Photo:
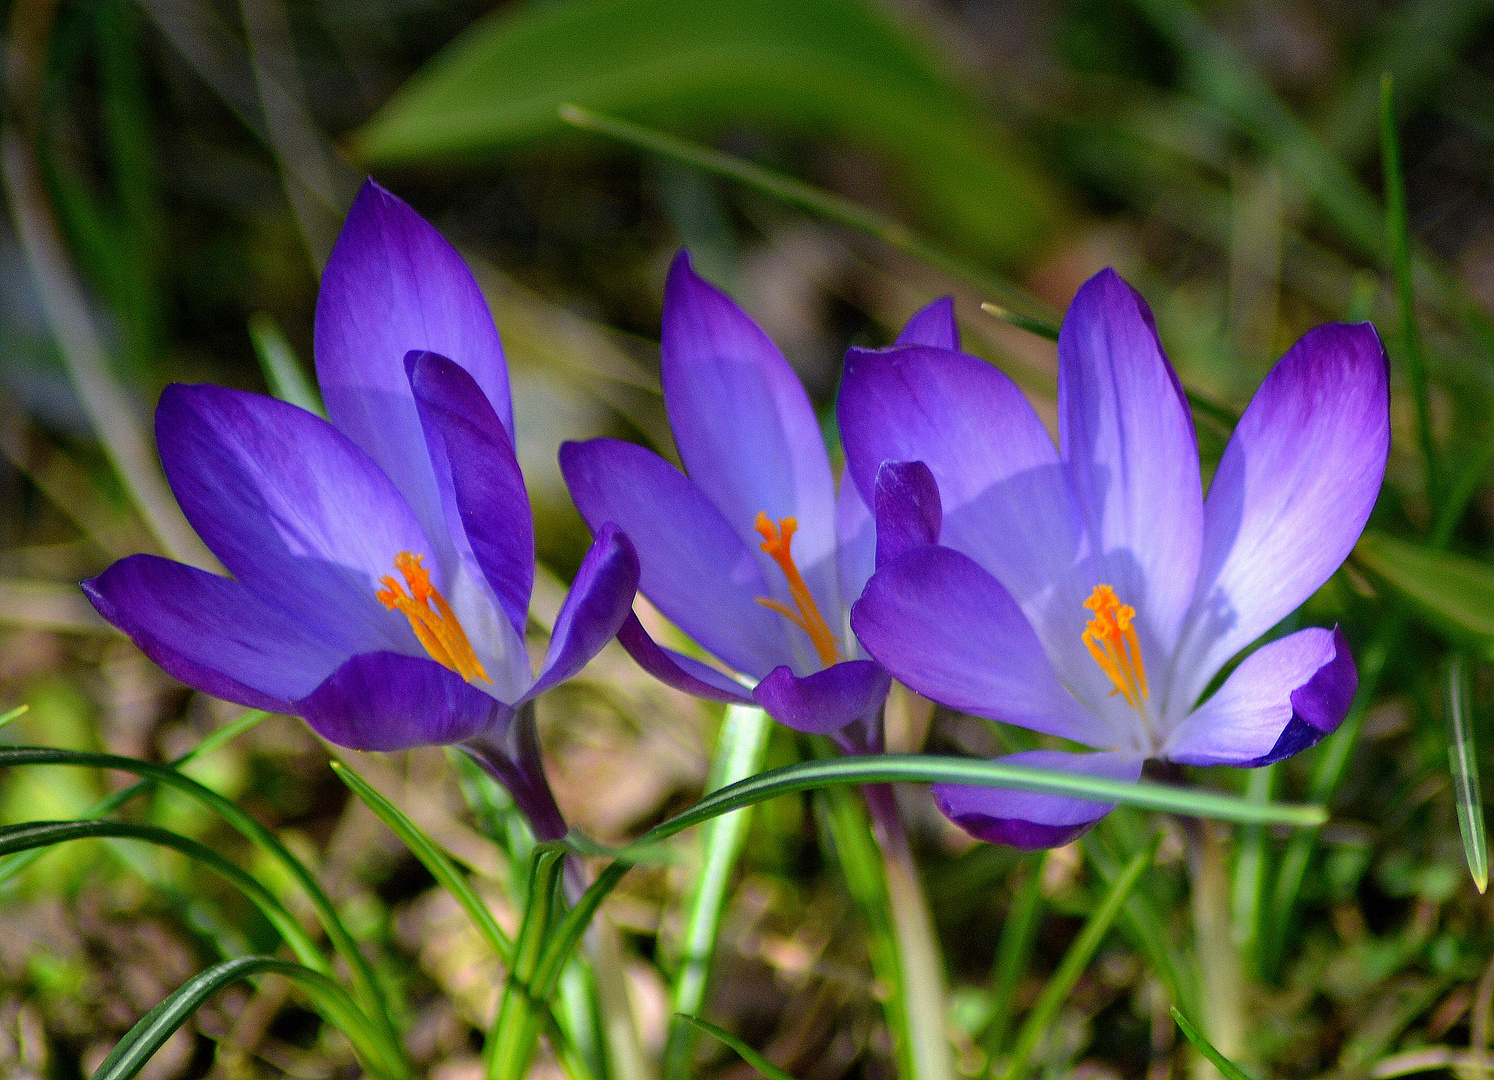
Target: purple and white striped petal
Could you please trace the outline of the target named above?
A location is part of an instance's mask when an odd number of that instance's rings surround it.
[[[1160,756],[1183,764],[1255,767],[1283,759],[1309,747],[1336,730],[1347,713],[1357,688],[1357,672],[1344,635],[1337,629],[1308,628],[1266,645],[1249,655],[1214,694],[1172,732]]]
[[[945,816],[976,838],[1028,850],[1056,847],[1073,841],[1116,806],[1075,797],[973,785],[935,784],[931,789],[936,804]],[[996,759],[1000,763],[1073,772],[1079,774],[1133,782],[1139,779],[1144,758],[1138,754],[1107,752],[1087,754],[1040,750],[1020,753]]]

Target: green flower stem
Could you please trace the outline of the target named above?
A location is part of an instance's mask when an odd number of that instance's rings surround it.
[[[1195,947],[1199,965],[1201,1021],[1210,1042],[1225,1057],[1238,1062],[1245,1056],[1247,1027],[1244,978],[1240,954],[1230,925],[1231,891],[1224,845],[1212,825],[1192,819],[1182,822],[1187,837]],[[1200,1056],[1194,1060],[1194,1080],[1218,1080],[1219,1074],[1208,1058]]]
[[[882,854],[887,895],[902,982],[901,1000],[913,1080],[952,1080],[955,1074],[945,1020],[948,995],[941,952],[926,899],[891,786],[874,784],[863,789]]]

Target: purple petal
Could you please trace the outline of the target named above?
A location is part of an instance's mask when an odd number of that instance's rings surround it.
[[[640,576],[640,563],[629,538],[609,523],[602,526],[579,568],[557,618],[541,673],[526,697],[533,698],[576,674],[613,638],[630,615]]]
[[[1111,585],[1119,597],[1137,610],[1144,655],[1171,656],[1192,599],[1202,535],[1202,494],[1196,436],[1184,390],[1160,345],[1150,307],[1114,270],[1104,270],[1082,286],[1065,316],[1058,343],[1060,444],[1087,535],[1087,550],[1098,557],[1094,580]]]
[[[754,704],[754,699],[747,690],[722,673],[692,658],[660,646],[650,637],[635,615],[629,614],[618,633],[618,640],[641,667],[667,685],[699,697],[733,703]]]
[[[272,398],[216,386],[176,386],[164,390],[156,414],[155,432],[165,473],[186,516],[210,549],[239,581],[302,622],[307,633],[346,655],[387,649],[423,655],[405,617],[385,609],[375,597],[379,578],[394,573],[394,557],[403,550],[422,555],[438,590],[447,587],[436,553],[403,497],[373,461],[332,425],[308,412]]]
[[[852,611],[851,623],[862,646],[898,679],[916,692],[953,708],[1095,746],[1117,746],[1118,738],[1103,719],[1083,707],[1060,683],[1034,633],[1009,595],[991,575],[963,553],[933,546],[912,549],[877,571]]]
[[[440,470],[450,475],[455,507],[472,554],[522,643],[534,578],[535,554],[532,516],[524,480],[508,431],[470,373],[448,359],[431,352],[412,353],[405,362],[430,451]]]
[[[291,702],[313,689],[348,656],[309,634],[301,620],[234,580],[154,556],[141,554],[122,559],[81,587],[104,618],[129,636],[149,657],[177,680],[211,695],[251,707],[286,713],[292,711]]]
[[[873,499],[876,472],[884,461],[923,461],[936,481],[944,509],[941,544],[967,554],[997,578],[1019,604],[1069,685],[1092,690],[1090,696],[1102,700],[1110,688],[1078,643],[1084,629],[1086,588],[1081,591],[1074,573],[1077,556],[1076,510],[1056,447],[1026,399],[1007,377],[983,361],[958,352],[913,346],[875,352],[850,350],[838,408],[849,471],[864,498]]]
[[[1163,757],[1185,764],[1257,767],[1291,756],[1335,731],[1346,715],[1358,685],[1357,673],[1345,636],[1338,629],[1309,628],[1267,644],[1246,658],[1214,695],[1173,731],[1163,750]]]
[[[882,567],[910,548],[938,543],[942,524],[942,508],[939,490],[928,467],[921,462],[884,462],[878,471],[875,483],[876,517],[876,565]]]
[[[729,523],[691,481],[659,456],[641,447],[614,440],[598,439],[562,445],[559,461],[574,502],[594,532],[611,521],[631,539],[641,564],[640,589],[658,609],[695,641],[735,670],[757,679],[794,655],[786,632],[801,633],[781,616],[756,603],[755,597],[771,596],[758,563]]]
[[[896,345],[922,345],[951,350],[958,350],[960,346],[959,328],[955,317],[953,298],[945,296],[932,302],[913,315],[897,338]]]
[[[451,523],[444,513],[441,484],[431,464],[404,366],[407,352],[428,350],[450,358],[472,375],[512,438],[513,427],[507,371],[499,338],[486,303],[468,267],[447,241],[404,202],[371,181],[365,184],[354,204],[323,274],[315,318],[315,354],[318,379],[331,421],[374,458],[409,501],[430,536],[440,538]]]
[[[294,710],[321,736],[338,745],[365,751],[392,751],[427,745],[446,745],[461,742],[511,718],[513,710],[433,660],[386,652],[357,655],[345,662],[307,696],[294,703]]]
[[[1205,504],[1204,546],[1193,610],[1179,652],[1176,670],[1190,674],[1191,682],[1175,688],[1167,706],[1171,715],[1188,710],[1221,665],[1301,604],[1341,565],[1360,535],[1382,484],[1390,438],[1386,355],[1372,325],[1327,324],[1309,332],[1275,366],[1249,405],[1224,452]]]
[[[852,603],[861,593],[875,568],[877,543],[875,521],[850,476],[846,475],[842,479],[837,496],[836,525],[839,548],[838,552],[842,597],[845,603]]]
[[[759,683],[753,693],[756,700],[774,719],[795,730],[813,734],[828,734],[879,709],[890,688],[890,676],[875,662],[863,660],[840,662],[802,678],[786,666],[777,667]]]
[[[505,787],[528,819],[536,838],[543,843],[562,839],[568,830],[546,778],[533,707],[517,711],[511,722],[492,727],[461,745],[467,752]]]
[[[931,787],[934,800],[945,816],[976,838],[1029,850],[1061,846],[1079,837],[1116,806],[1079,798],[1001,788],[968,785],[936,784]],[[1001,763],[1067,771],[1079,774],[1134,782],[1140,778],[1143,761],[1142,755],[1117,752],[1083,754],[1041,750],[1020,753],[997,759]]]
[[[671,267],[665,293],[661,349],[664,397],[677,448],[690,478],[723,515],[759,563],[774,591],[764,594],[788,602],[781,573],[759,546],[753,523],[761,511],[774,521],[791,516],[799,523],[792,545],[797,564],[822,612],[840,611],[835,556],[835,490],[822,434],[803,386],[776,346],[728,296],[693,273],[687,252],[680,252]]]

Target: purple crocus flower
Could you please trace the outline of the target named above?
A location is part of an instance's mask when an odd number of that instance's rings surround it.
[[[190,523],[233,577],[224,577],[151,555],[130,555],[82,586],[97,609],[168,673],[203,692],[251,707],[301,716],[325,739],[353,749],[387,751],[432,744],[460,744],[504,782],[543,840],[566,832],[544,777],[528,702],[578,671],[613,636],[630,610],[638,579],[638,561],[626,537],[610,526],[599,527],[557,621],[541,673],[533,675],[523,635],[535,567],[531,511],[515,454],[507,370],[497,331],[476,282],[456,251],[406,204],[370,181],[359,194],[326,268],[315,314],[316,370],[331,422],[273,398],[216,386],[172,385],[161,396],[154,427],[167,478]]]
[[[559,460],[573,499],[594,531],[613,521],[635,542],[641,564],[640,591],[707,652],[756,684],[752,692],[712,668],[655,644],[633,617],[619,637],[640,665],[667,683],[707,698],[760,704],[777,720],[800,731],[837,734],[850,749],[880,749],[879,710],[891,682],[884,670],[863,655],[848,625],[849,609],[871,573],[878,553],[869,511],[853,484],[842,483],[838,496],[823,437],[804,388],[777,347],[727,295],[697,276],[683,250],[671,266],[665,290],[661,348],[664,401],[686,474],[644,447],[601,438],[563,446]],[[888,505],[884,516],[918,528],[920,487],[892,472],[865,494]],[[951,304],[943,300],[919,314],[900,339],[956,347]]]
[[[868,493],[883,461],[923,461],[936,480],[944,511],[939,546],[912,547],[876,573],[853,612],[852,625],[867,650],[909,687],[945,705],[1095,748],[1091,754],[1038,750],[1004,760],[1135,781],[1148,757],[1192,765],[1260,766],[1297,753],[1336,729],[1348,710],[1358,679],[1345,639],[1337,629],[1302,629],[1250,653],[1211,696],[1203,694],[1226,664],[1320,587],[1347,556],[1366,522],[1382,482],[1389,442],[1387,359],[1371,325],[1325,324],[1307,334],[1277,363],[1240,419],[1204,499],[1195,434],[1183,388],[1162,350],[1149,307],[1120,277],[1108,269],[1083,285],[1068,311],[1059,339],[1059,447],[1014,384],[991,365],[953,350],[922,347],[850,352],[839,407],[850,475]],[[1112,809],[1092,801],[993,788],[939,785],[934,794],[944,814],[979,838],[1032,848],[1065,844]]]

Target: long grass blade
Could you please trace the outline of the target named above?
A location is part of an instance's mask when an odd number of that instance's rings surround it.
[[[1047,1033],[1061,1005],[1067,998],[1131,893],[1154,858],[1161,836],[1159,832],[1146,848],[1133,857],[1086,922],[1028,1014],[1014,1042],[1011,1057],[1003,1074],[1003,1080],[1017,1080],[1027,1072],[1032,1056]]]
[[[560,119],[572,126],[600,134],[645,151],[732,180],[828,220],[860,230],[961,281],[982,294],[999,299],[1006,310],[1021,309],[1040,312],[1041,306],[1012,284],[928,242],[905,225],[843,197],[734,156],[670,134],[566,103],[559,108]],[[1029,317],[1034,323],[1051,326],[1051,319]]]
[[[1456,811],[1462,840],[1471,875],[1480,895],[1486,891],[1488,880],[1488,856],[1485,824],[1467,672],[1462,655],[1454,655],[1448,667],[1445,707],[1449,724],[1449,757],[1454,786]]]
[[[29,711],[30,706],[27,704],[22,704],[5,712],[0,715],[0,727],[7,725],[20,717]]]
[[[1258,959],[1263,901],[1269,863],[1268,836],[1263,826],[1251,825],[1241,828],[1234,865],[1231,904],[1231,921],[1232,931],[1242,962],[1248,970],[1258,970]],[[1264,804],[1270,801],[1277,770],[1276,764],[1248,771],[1246,799]]]
[[[1031,958],[1042,911],[1042,853],[1028,856],[1002,928],[992,972],[992,1017],[984,1039],[988,1058],[995,1060],[1004,1050],[1011,1023],[1017,988]]]
[[[672,1005],[677,1019],[686,1019],[701,1009],[732,872],[745,842],[751,816],[746,809],[714,819],[701,830],[702,863],[695,887],[686,908],[681,963],[672,991]],[[708,792],[750,777],[760,769],[772,724],[763,710],[755,707],[735,705],[728,707],[707,781]],[[665,1080],[684,1080],[689,1074],[694,1043],[689,1026],[676,1022],[671,1024],[664,1059]]]
[[[729,1032],[696,1016],[676,1013],[676,1018],[693,1026],[709,1034],[733,1049],[742,1059],[767,1080],[795,1080],[792,1076],[774,1064],[740,1039]]]
[[[1426,369],[1417,323],[1408,213],[1399,141],[1396,124],[1392,78],[1388,74],[1382,79],[1380,109],[1382,155],[1390,261],[1401,313],[1401,357],[1413,401],[1429,501],[1436,508],[1442,493],[1438,456],[1433,433]]]
[[[268,386],[274,396],[325,418],[326,413],[318,390],[281,330],[277,321],[268,313],[260,312],[249,317],[248,328],[252,343]]]
[[[1176,1006],[1170,1006],[1170,1012],[1179,1028],[1200,1053],[1217,1068],[1226,1080],[1254,1080],[1250,1075],[1232,1062],[1215,1048],[1197,1027],[1191,1023]]]
[[[202,972],[184,984],[141,1018],[113,1049],[93,1075],[92,1080],[127,1080],[139,1074],[157,1050],[213,995],[238,980],[262,974],[278,974],[291,979],[329,1015],[349,1039],[363,1064],[376,1075],[394,1080],[411,1075],[398,1057],[391,1057],[349,996],[326,976],[302,965],[266,956],[248,956],[229,960]]]

